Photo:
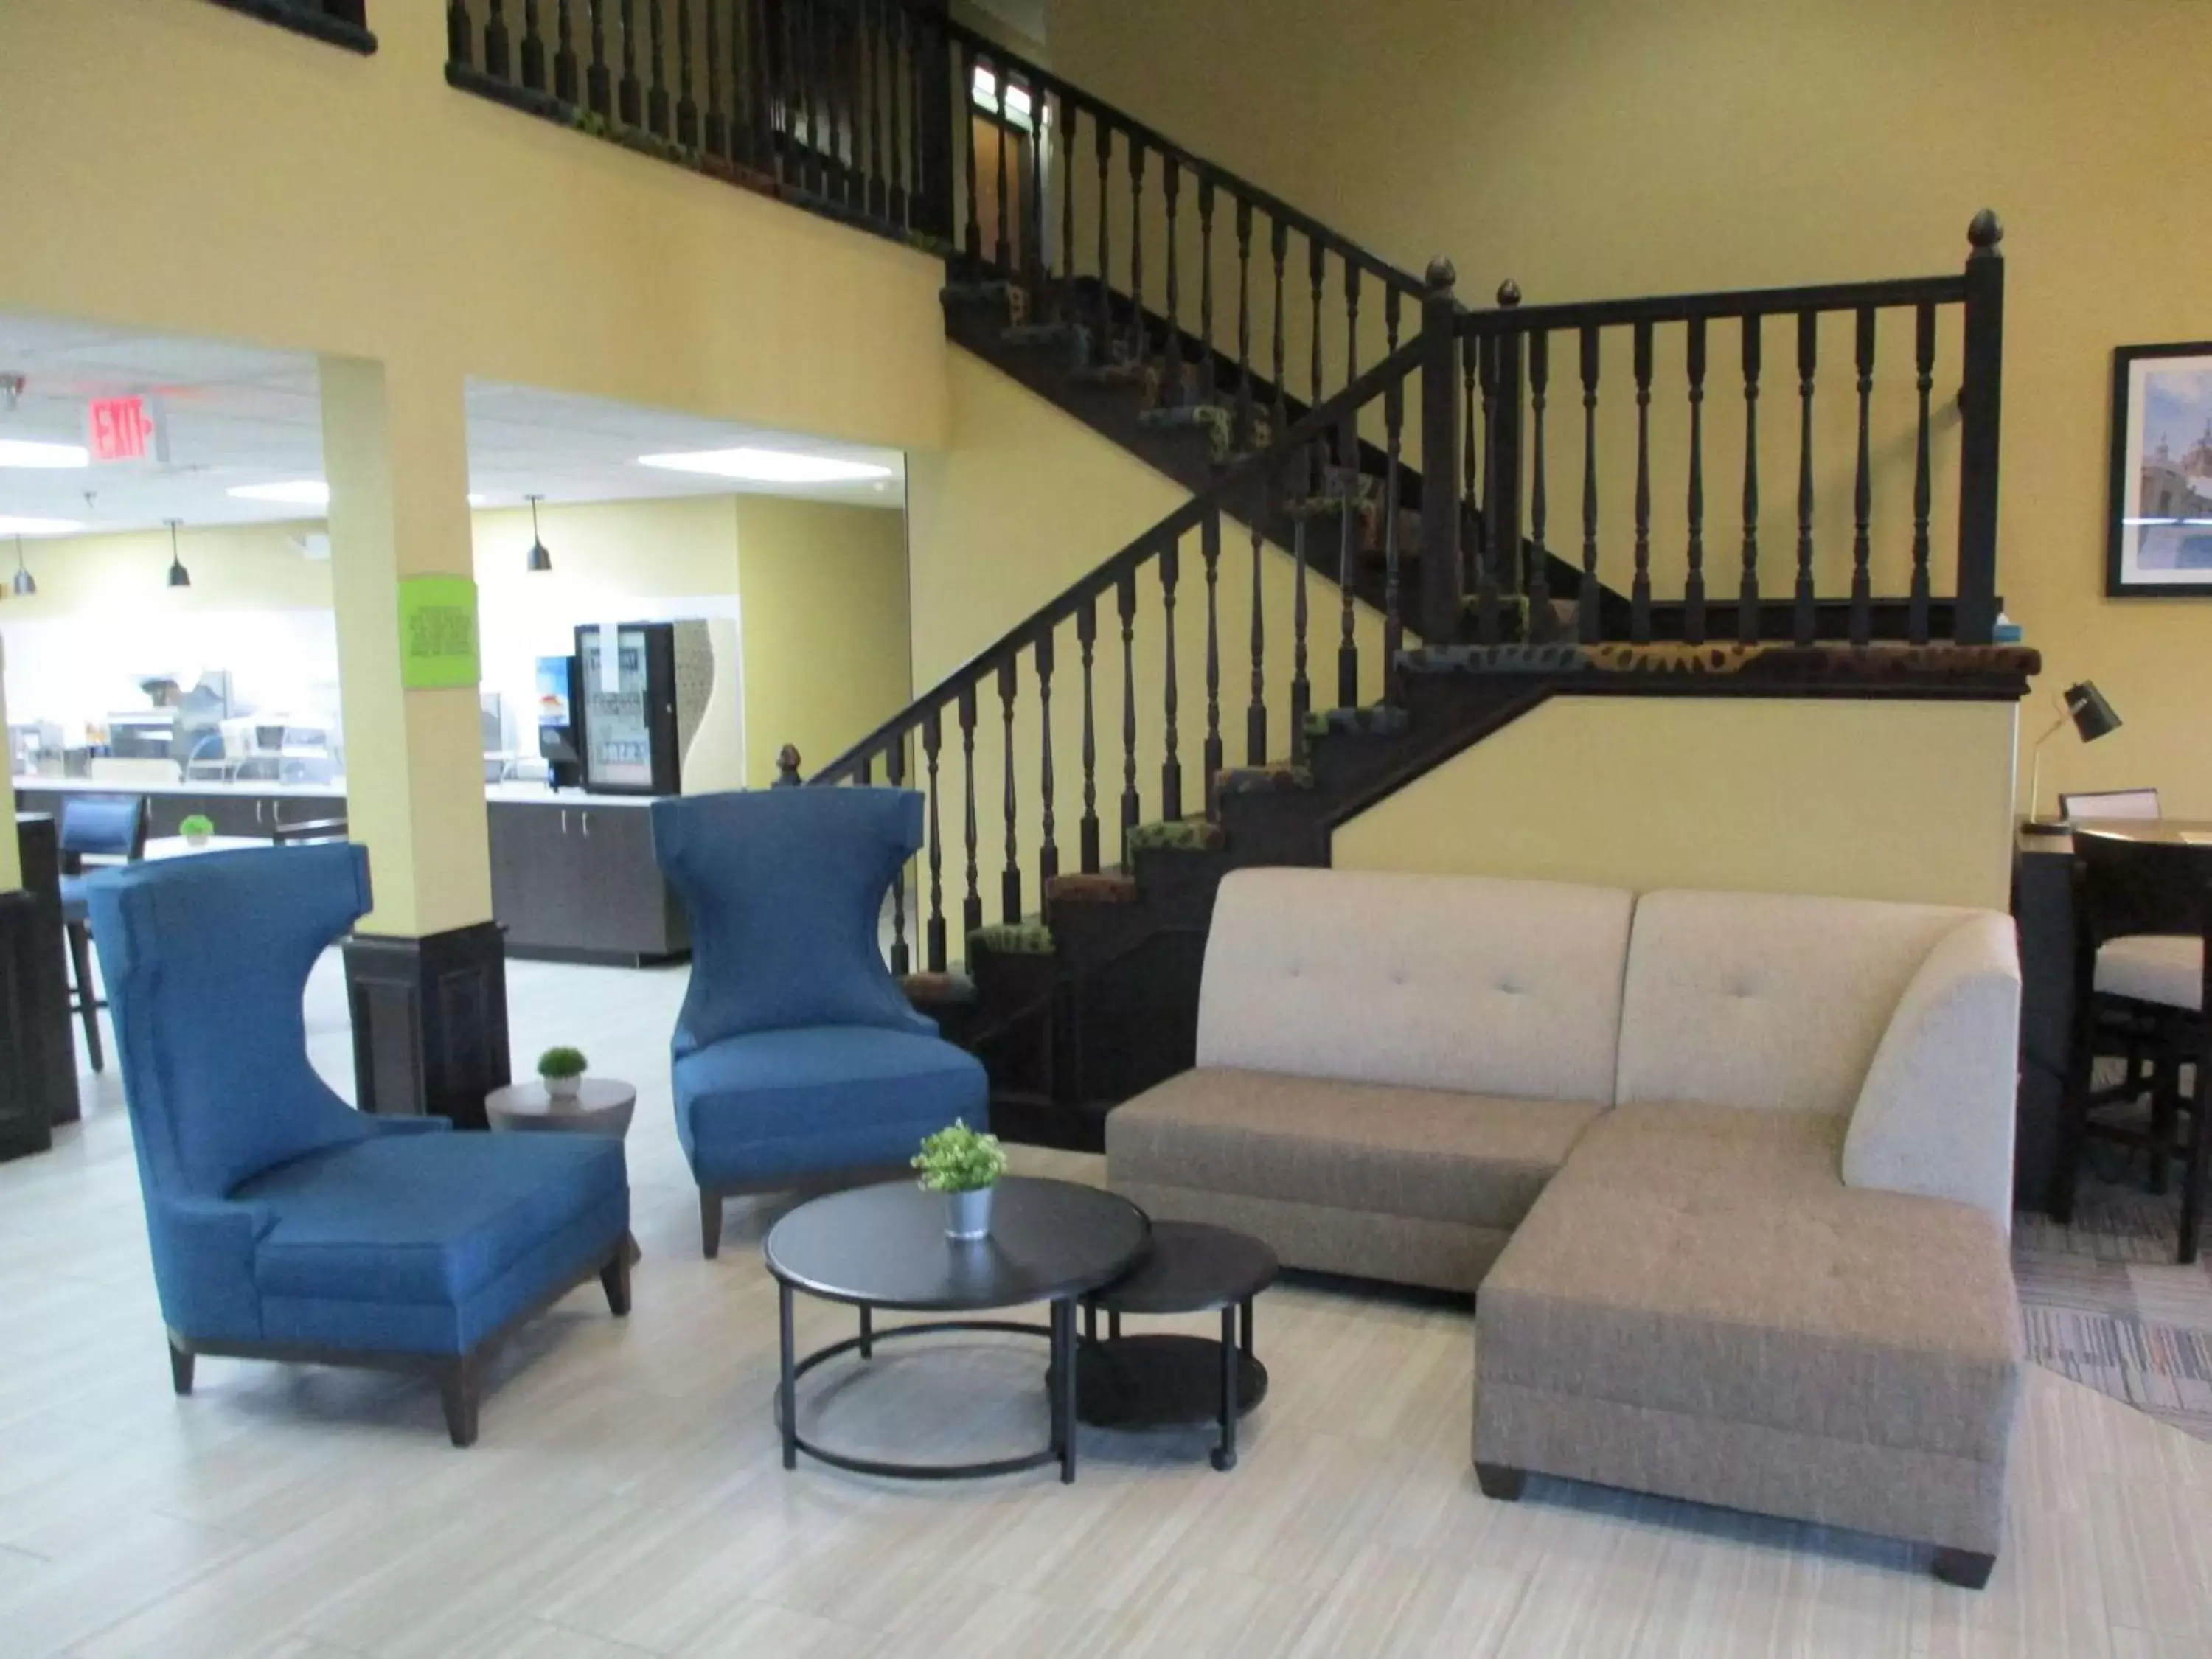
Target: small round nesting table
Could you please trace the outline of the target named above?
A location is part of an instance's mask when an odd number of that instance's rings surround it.
[[[775,1408],[785,1468],[795,1468],[798,1453],[857,1474],[907,1479],[956,1480],[1007,1474],[1058,1462],[1063,1483],[1075,1480],[1079,1346],[1075,1314],[1079,1297],[1126,1274],[1149,1249],[1150,1223],[1127,1200],[1097,1188],[1049,1179],[1010,1178],[998,1183],[989,1236],[970,1242],[945,1237],[945,1199],[902,1181],[837,1192],[802,1205],[775,1222],[763,1243],[766,1266],[779,1286],[780,1365]],[[964,1464],[887,1461],[855,1456],[808,1439],[797,1430],[798,1379],[846,1352],[870,1359],[877,1342],[951,1331],[1045,1335],[1049,1344],[1050,1443],[1033,1454]],[[794,1341],[794,1297],[799,1292],[858,1308],[859,1334],[800,1357]],[[1041,1303],[1051,1304],[1048,1325],[959,1316],[878,1330],[872,1321],[876,1310],[964,1315]]]
[[[1237,1465],[1237,1420],[1265,1398],[1268,1374],[1254,1352],[1253,1301],[1279,1274],[1279,1261],[1268,1244],[1243,1234],[1204,1224],[1159,1221],[1152,1224],[1152,1249],[1129,1274],[1084,1297],[1085,1331],[1076,1408],[1079,1422],[1103,1428],[1140,1429],[1218,1421],[1219,1440],[1211,1456],[1214,1468],[1226,1472]],[[1168,1334],[1124,1336],[1121,1316],[1167,1316],[1215,1310],[1221,1311],[1219,1340]],[[1109,1330],[1103,1341],[1097,1335],[1097,1315],[1107,1313]]]
[[[486,1115],[490,1128],[499,1131],[526,1131],[596,1134],[618,1139],[625,1137],[632,1121],[636,1096],[632,1085],[611,1079],[584,1078],[574,1100],[555,1101],[542,1081],[531,1081],[496,1089],[486,1096]]]

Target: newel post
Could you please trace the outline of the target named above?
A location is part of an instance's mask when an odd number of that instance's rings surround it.
[[[2003,226],[1993,210],[1978,213],[1968,231],[1972,250],[1966,264],[1965,330],[1957,586],[1956,643],[1978,645],[1991,643],[1996,623],[2004,299]]]
[[[1489,410],[1483,501],[1486,560],[1485,616],[1489,612],[1488,596],[1492,590],[1513,597],[1526,593],[1528,585],[1523,567],[1522,521],[1522,459],[1525,374],[1523,335],[1509,325],[1496,336],[1491,385],[1486,404]],[[1522,302],[1519,285],[1510,279],[1500,285],[1497,296],[1498,308],[1509,316]],[[1524,641],[1534,634],[1534,618],[1530,618],[1520,637]]]
[[[1438,256],[1428,267],[1422,305],[1422,568],[1418,627],[1425,640],[1435,645],[1449,644],[1456,638],[1463,595],[1460,539],[1460,396],[1455,270],[1449,260]]]
[[[913,94],[918,100],[916,109],[918,167],[911,215],[915,230],[950,243],[955,228],[955,164],[965,124],[973,119],[969,85],[954,83],[956,57],[943,27],[948,14],[947,0],[907,0],[913,31]]]
[[[794,744],[786,744],[779,751],[777,758],[777,777],[772,787],[799,787],[801,783],[800,769],[802,764],[800,754]]]

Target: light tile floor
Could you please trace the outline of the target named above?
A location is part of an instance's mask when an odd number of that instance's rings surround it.
[[[510,976],[516,1056],[571,1040],[641,1091],[630,1148],[641,1262],[631,1319],[611,1320],[595,1289],[571,1297],[509,1348],[471,1452],[452,1450],[427,1386],[363,1374],[205,1360],[193,1399],[170,1395],[127,1133],[112,1073],[88,1092],[88,1120],[49,1155],[0,1167],[0,1655],[9,1659],[574,1659],[1052,1656],[1547,1656],[2201,1659],[2212,1651],[2212,1448],[2052,1373],[2033,1370],[2014,1468],[2011,1535],[1990,1589],[1977,1596],[1933,1583],[1914,1548],[1542,1480],[1518,1506],[1484,1501],[1468,1467],[1472,1319],[1463,1307],[1289,1284],[1262,1299],[1258,1334],[1275,1380],[1229,1476],[1206,1466],[1204,1436],[1086,1437],[1080,1482],[1064,1490],[1048,1473],[948,1490],[890,1486],[780,1463],[768,1407],[775,1367],[774,1293],[752,1248],[772,1211],[737,1206],[721,1261],[698,1257],[695,1204],[670,1122],[664,1051],[684,975],[515,964]],[[850,1444],[973,1456],[1042,1436],[1036,1351],[982,1342],[885,1353],[867,1376],[830,1382],[811,1406],[813,1431]],[[345,1089],[350,1048],[334,964],[325,964],[307,999],[317,1063]],[[803,1306],[801,1340],[830,1340],[848,1315]],[[1096,1160],[1024,1153],[1028,1168],[1095,1179]]]

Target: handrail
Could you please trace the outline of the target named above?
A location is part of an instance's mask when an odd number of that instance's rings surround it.
[[[213,0],[216,4],[364,56],[374,54],[378,47],[377,37],[368,28],[363,0]]]
[[[1413,298],[1425,291],[1421,278],[1389,263],[1242,177],[1201,157],[1125,112],[1007,49],[988,36],[949,19],[932,20],[950,39],[963,44],[973,54],[1012,71],[1036,90],[1048,90],[1090,111],[1158,154],[1170,157],[1201,180],[1244,200],[1267,216]]]
[[[1417,337],[1300,418],[1262,452],[1248,456],[1224,470],[1215,482],[1031,614],[814,774],[810,785],[841,781],[987,675],[1115,586],[1161,549],[1193,531],[1255,481],[1267,477],[1303,448],[1335,434],[1346,417],[1420,369],[1428,347]]]
[[[1948,275],[1878,280],[1863,283],[1700,293],[1528,307],[1509,303],[1492,309],[1465,312],[1457,325],[1462,336],[1751,317],[1963,302],[1968,292],[1965,276]]]

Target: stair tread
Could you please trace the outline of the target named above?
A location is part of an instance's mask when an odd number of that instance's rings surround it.
[[[1048,905],[1069,902],[1099,904],[1131,904],[1139,896],[1136,878],[1121,872],[1099,872],[1064,874],[1054,877],[1045,884],[1045,896]]]

